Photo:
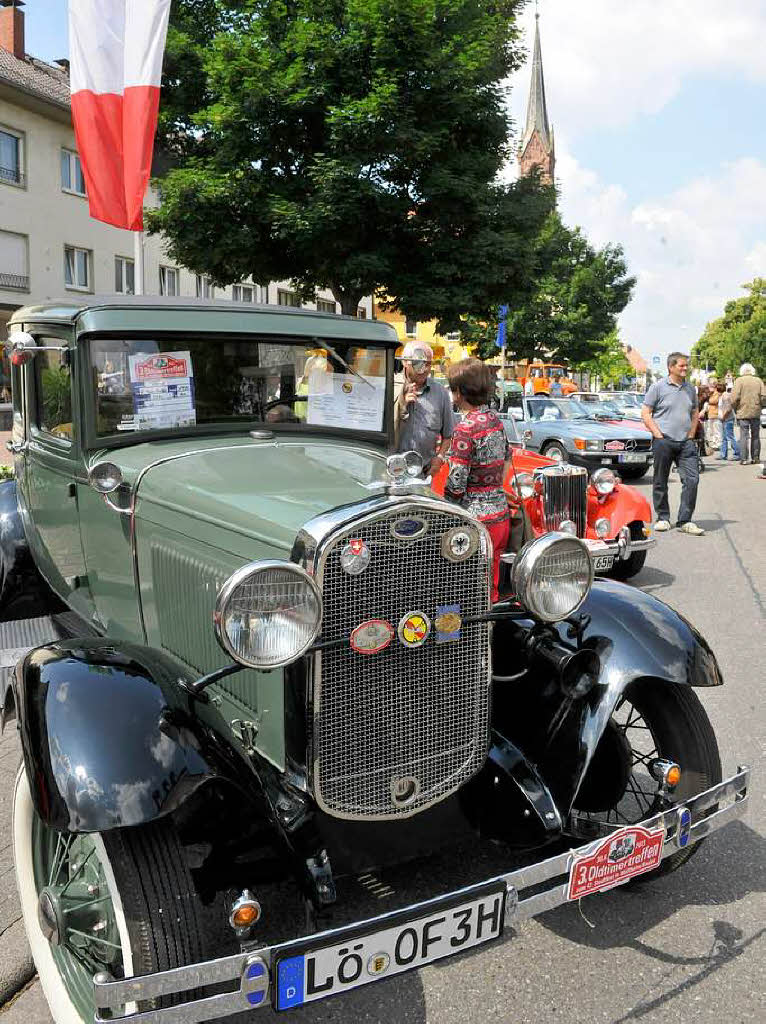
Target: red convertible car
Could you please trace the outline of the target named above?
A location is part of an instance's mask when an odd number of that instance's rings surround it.
[[[554,530],[569,532],[583,539],[589,548],[595,572],[623,580],[633,577],[643,568],[648,548],[654,545],[651,507],[639,489],[624,483],[612,469],[602,466],[591,473],[584,467],[554,461],[539,454],[519,447],[512,447],[504,483],[512,516],[511,548],[507,556],[510,561],[523,542]],[[435,476],[431,486],[437,494],[443,495],[447,472],[446,464]]]

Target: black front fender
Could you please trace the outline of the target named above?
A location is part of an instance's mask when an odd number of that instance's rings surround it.
[[[61,641],[31,650],[18,665],[13,683],[24,758],[36,811],[47,825],[60,830],[97,831],[146,823],[176,810],[197,788],[217,777],[232,776],[225,768],[225,753],[216,751],[214,738],[189,711],[186,695],[179,685],[179,667],[161,652],[135,645],[92,638]]]
[[[625,584],[598,579],[579,613],[590,617],[579,642],[598,656],[598,673],[595,685],[579,698],[567,701],[551,667],[549,679],[539,661],[530,666],[525,682],[506,688],[496,683],[494,724],[499,731],[510,737],[530,761],[538,766],[563,818],[567,815],[622,693],[634,682],[647,678],[671,685],[716,686],[723,682],[715,656],[706,641],[682,616],[661,601]],[[512,672],[524,664],[513,661],[525,648],[532,629],[532,623],[495,627],[495,660]],[[574,651],[576,642],[567,623],[559,623],[556,627],[561,643]]]

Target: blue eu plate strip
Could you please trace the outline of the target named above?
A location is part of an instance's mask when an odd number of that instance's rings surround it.
[[[304,993],[304,956],[295,956],[279,962],[278,967],[277,990],[277,1010],[284,1010],[302,1004]]]

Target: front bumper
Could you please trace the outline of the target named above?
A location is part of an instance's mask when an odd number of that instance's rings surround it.
[[[124,1014],[118,1020],[139,1021],[143,1024],[190,1024],[270,1005],[273,967],[279,957],[295,948],[302,940],[293,941],[154,974],[115,981],[102,974],[94,977],[96,1024],[115,1020],[108,1013],[113,1008],[227,982],[239,982],[238,987],[233,991],[188,1000],[171,1007]],[[750,772],[748,767],[740,766],[736,774],[720,784],[639,823],[645,829],[665,828],[662,859],[696,842],[745,813]],[[507,873],[493,880],[505,887],[505,926],[513,925],[569,901],[569,875],[574,859],[586,856],[615,829],[602,824],[597,839],[548,859]],[[476,885],[397,911],[321,933],[316,939],[319,945],[350,941],[364,928],[370,932],[385,928],[392,915],[411,915],[413,919],[473,891]],[[687,811],[692,815],[708,811],[707,815],[685,830],[683,818]]]
[[[620,530],[616,538],[602,542],[585,537],[584,542],[588,548],[592,560],[598,567],[599,559],[611,557],[614,559],[627,560],[631,554],[638,551],[647,550],[656,545],[656,540],[652,534],[646,535],[647,529],[651,530],[651,527],[645,529],[645,536],[641,538],[632,538],[629,526],[625,525]]]

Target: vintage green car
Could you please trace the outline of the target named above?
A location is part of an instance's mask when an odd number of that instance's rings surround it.
[[[125,297],[22,308],[10,322],[15,480],[0,484],[0,596],[3,618],[53,631],[23,655],[2,693],[3,722],[16,719],[24,752],[14,794],[13,840],[18,887],[32,952],[54,1020],[199,1021],[271,1004],[278,1012],[399,973],[493,939],[516,921],[647,872],[671,871],[690,858],[700,839],[744,810],[749,773],[743,766],[723,782],[715,736],[693,688],[722,683],[716,660],[702,637],[674,610],[622,584],[593,580],[590,556],[578,537],[553,532],[528,543],[513,561],[513,595],[490,606],[491,548],[486,528],[430,491],[414,453],[392,454],[395,333],[387,324],[294,310]],[[385,871],[439,852],[430,894],[392,893]],[[360,912],[346,897],[347,879],[367,880],[371,908]],[[470,874],[489,852],[504,866],[478,878]],[[295,892],[302,917],[293,929],[285,892]],[[543,496],[552,509],[564,497],[553,488]],[[442,874],[452,849],[456,874]]]

